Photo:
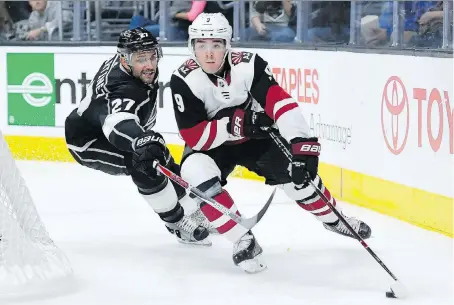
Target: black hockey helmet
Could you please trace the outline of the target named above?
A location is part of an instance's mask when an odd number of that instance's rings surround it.
[[[156,50],[156,54],[158,59],[162,58],[162,50],[156,38],[149,31],[144,28],[140,27],[135,29],[127,30],[121,32],[117,46],[117,52],[126,59],[129,65],[130,58],[132,54],[136,52],[152,50]]]

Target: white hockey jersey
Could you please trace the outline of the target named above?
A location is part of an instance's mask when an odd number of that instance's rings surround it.
[[[257,54],[249,52],[229,52],[226,59],[223,77],[205,73],[193,59],[189,59],[173,73],[170,83],[176,120],[181,136],[190,147],[195,150],[208,150],[219,146],[228,141],[246,140],[231,135],[227,130],[227,125],[229,118],[236,108],[249,109],[256,111],[263,111],[274,120],[282,136],[288,141],[296,137],[309,137],[309,128],[296,101],[278,85],[274,78],[268,63]]]

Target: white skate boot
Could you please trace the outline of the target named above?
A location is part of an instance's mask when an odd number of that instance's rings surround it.
[[[257,242],[254,236],[250,230],[236,242],[233,247],[233,260],[235,265],[239,266],[247,273],[257,273],[262,271],[267,268],[266,264],[261,260],[261,255],[263,251],[261,247]]]
[[[362,239],[368,239],[371,235],[371,228],[364,222],[353,217],[348,217],[344,216],[344,217],[350,225],[355,231]],[[342,221],[338,220],[334,223],[330,224],[325,223],[323,224],[326,229],[348,237],[355,238],[353,234],[351,234],[348,228],[344,225]]]
[[[202,226],[208,229],[210,235],[219,235],[219,233],[217,230],[210,222],[199,208],[192,213],[193,214],[188,215],[190,218]]]
[[[174,223],[170,223],[166,222],[165,224],[170,233],[175,234],[179,243],[187,244],[201,246],[211,246],[212,242],[208,239],[209,233],[208,229],[200,225],[189,217],[185,215],[178,222]]]

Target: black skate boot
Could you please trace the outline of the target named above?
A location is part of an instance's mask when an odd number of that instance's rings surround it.
[[[233,246],[233,260],[235,265],[239,266],[247,273],[257,273],[262,271],[267,268],[266,264],[261,260],[261,255],[263,250],[256,240],[254,236],[250,230],[245,235],[240,238]]]
[[[353,217],[349,217],[343,216],[346,220],[359,236],[363,239],[368,239],[371,235],[371,228],[364,222]],[[357,239],[350,232],[348,228],[338,219],[335,223],[329,224],[325,223],[323,224],[326,229],[337,233],[346,236]]]

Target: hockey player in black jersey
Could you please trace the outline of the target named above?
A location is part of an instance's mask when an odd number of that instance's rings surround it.
[[[257,54],[249,52],[235,52],[231,50],[232,29],[225,17],[221,14],[204,14],[199,15],[189,28],[188,46],[192,56],[172,74],[170,85],[172,92],[175,116],[180,133],[186,144],[181,165],[181,174],[184,179],[208,194],[232,211],[238,211],[234,201],[223,187],[226,183],[226,179],[236,165],[241,165],[263,177],[268,185],[281,185],[288,197],[292,199],[303,209],[311,213],[322,222],[325,228],[342,235],[353,237],[346,227],[315,192],[308,182],[310,178],[341,213],[340,208],[318,175],[318,165],[320,146],[317,138],[310,136],[309,128],[296,101],[286,92],[276,82],[266,61]],[[233,261],[247,272],[254,273],[263,270],[266,266],[261,257],[262,249],[252,233],[206,204],[200,209],[217,230],[234,244],[233,253]],[[288,144],[293,156],[290,163],[263,128],[277,128],[281,136]],[[371,229],[366,223],[354,218],[346,217],[348,222],[363,239],[371,236]],[[314,234],[312,231],[303,234]]]
[[[155,159],[173,171],[179,173],[179,167],[172,158],[162,136],[151,129],[156,123],[158,83],[158,63],[163,54],[157,41],[150,32],[142,28],[121,32],[116,55],[103,63],[88,87],[86,96],[82,99],[78,108],[72,111],[65,121],[65,135],[68,149],[77,162],[84,166],[113,175],[130,175],[143,197],[164,222],[170,232],[175,234],[179,242],[200,245],[210,245],[207,229],[200,225],[185,213],[180,200],[193,200],[186,196],[185,190],[170,181],[163,175],[158,175],[152,164]]]

